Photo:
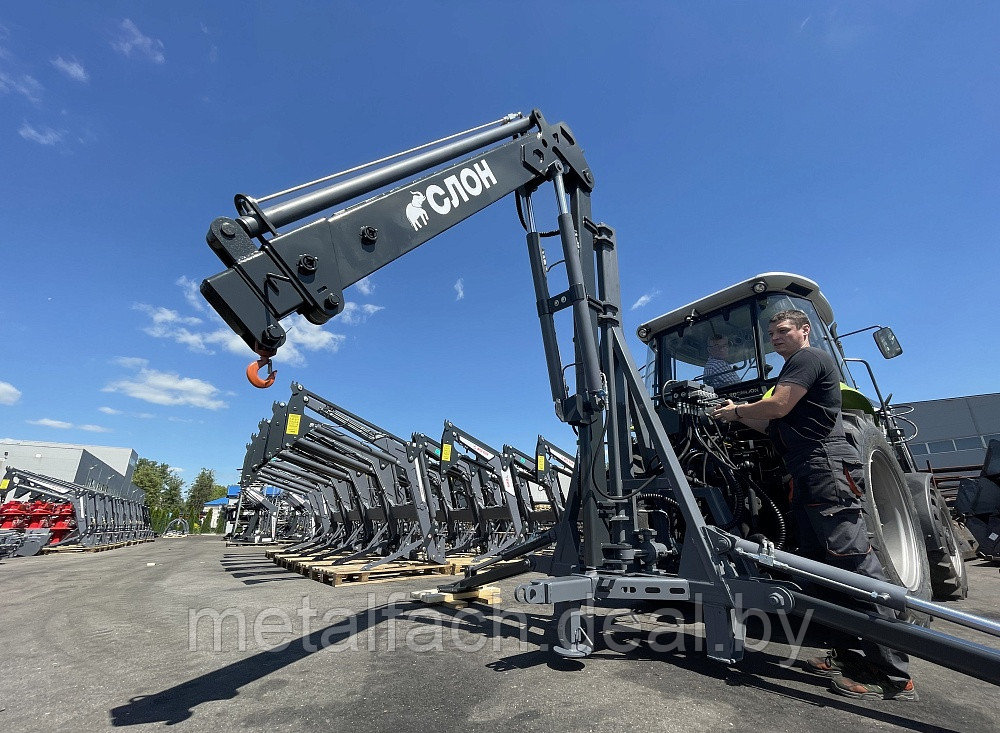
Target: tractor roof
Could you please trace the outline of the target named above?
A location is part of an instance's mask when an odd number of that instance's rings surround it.
[[[833,311],[827,299],[820,291],[817,283],[803,276],[782,272],[770,272],[757,275],[655,318],[641,325],[637,331],[640,339],[647,343],[658,333],[682,323],[691,315],[699,316],[706,315],[757,293],[782,293],[807,299],[812,302],[821,318],[829,325],[833,320]]]

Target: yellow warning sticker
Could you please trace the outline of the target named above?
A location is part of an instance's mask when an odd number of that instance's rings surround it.
[[[441,460],[445,462],[449,462],[451,460],[452,444],[444,444],[442,447]]]
[[[286,434],[295,435],[299,435],[301,416],[300,414],[293,413],[288,415],[286,430]]]
[[[8,487],[9,483],[9,479],[3,478],[5,479],[0,480],[0,490],[6,489]]]
[[[541,472],[545,470],[545,459],[544,455],[537,455],[537,471]]]

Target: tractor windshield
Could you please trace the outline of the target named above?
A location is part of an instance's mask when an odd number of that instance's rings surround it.
[[[651,345],[647,368],[647,384],[653,393],[669,380],[691,380],[705,383],[721,393],[734,391],[749,382],[774,379],[780,371],[783,360],[772,348],[767,335],[768,320],[776,313],[788,309],[802,310],[808,315],[811,326],[811,345],[824,349],[837,361],[847,383],[853,383],[826,326],[809,300],[780,293],[772,293],[750,300],[741,301],[706,316],[699,316],[696,311],[685,322],[659,334]],[[657,378],[649,379],[654,372]]]
[[[656,340],[657,361],[660,385],[670,380],[690,380],[702,382],[720,391],[758,377],[757,362],[758,356],[754,328],[755,319],[752,303],[744,302],[697,321],[696,315],[688,322],[677,326],[659,335]]]

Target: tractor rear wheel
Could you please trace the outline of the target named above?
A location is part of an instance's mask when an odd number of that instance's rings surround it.
[[[906,474],[906,476],[920,520],[929,562],[932,591],[934,600],[965,599],[968,594],[968,575],[964,561],[962,544],[959,540],[946,503],[938,490],[933,484],[931,475],[927,473]]]
[[[844,414],[845,428],[860,453],[865,482],[864,509],[870,540],[890,582],[905,587],[912,595],[924,599],[931,599],[930,571],[919,519],[906,479],[891,447],[880,430],[870,419],[851,414]]]

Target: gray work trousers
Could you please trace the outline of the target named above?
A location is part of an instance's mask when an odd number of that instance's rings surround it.
[[[798,460],[787,462],[793,481],[791,508],[798,538],[798,554],[852,572],[883,581],[888,581],[883,567],[870,544],[861,497],[865,487],[862,467],[855,449],[844,440],[824,444]],[[907,655],[888,647],[841,632],[834,632],[833,643],[838,659],[850,665],[872,668],[897,685],[910,679]],[[888,618],[895,618],[895,611],[880,605],[852,600],[847,604],[854,609]]]

